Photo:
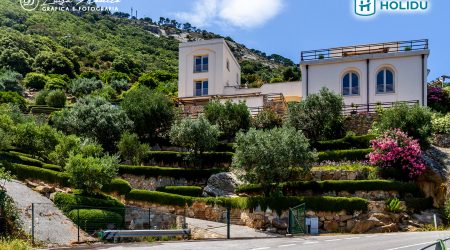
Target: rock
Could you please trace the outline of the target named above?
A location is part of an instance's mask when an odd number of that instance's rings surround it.
[[[58,193],[55,192],[53,193],[51,193],[49,197],[50,200],[53,201],[54,201],[55,195]]]
[[[434,214],[436,214],[436,220],[438,225],[440,225],[442,224],[442,220],[440,217],[439,212],[432,210],[425,210],[427,211],[423,211],[419,214],[413,214],[413,218],[419,222],[417,223],[424,224],[433,224],[434,226]]]
[[[334,221],[325,221],[324,223],[324,227],[325,231],[330,232],[334,232],[338,231],[339,227],[339,226],[338,222]]]
[[[370,218],[366,220],[362,220],[356,221],[355,225],[351,231],[351,233],[358,234],[367,232],[373,228],[378,227],[383,225],[383,223],[376,218],[374,217],[370,217]]]
[[[51,189],[50,188],[49,186],[42,185],[35,187],[33,190],[42,194],[44,194],[49,193]]]
[[[389,224],[393,222],[391,217],[389,215],[381,213],[375,213],[371,215],[373,216],[372,217],[376,218],[380,221],[385,224]]]
[[[370,233],[385,233],[394,232],[398,232],[399,228],[398,228],[397,224],[393,223],[390,224],[374,228],[367,232]]]
[[[234,174],[229,172],[224,172],[216,174],[215,174],[210,177],[207,182],[207,186],[204,188],[203,192],[203,196],[210,196],[214,197],[223,196],[231,196],[235,195],[235,190],[238,185],[242,183],[240,182],[239,182]]]
[[[350,232],[353,229],[355,225],[355,221],[353,220],[347,220],[346,225],[346,230]]]
[[[38,186],[40,185],[38,184],[27,180],[26,183],[26,184],[29,188],[33,188],[32,189],[37,187]]]
[[[287,222],[287,217],[282,219],[280,218],[274,218],[272,221],[272,226],[278,229],[279,230],[286,230],[287,228],[288,220]]]

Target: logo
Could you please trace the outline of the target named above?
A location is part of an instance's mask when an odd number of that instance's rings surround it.
[[[376,12],[376,0],[354,0],[355,2],[355,14],[361,16],[371,16],[375,14]]]
[[[429,10],[430,6],[430,0],[354,0],[354,11],[357,16],[365,17],[369,17],[379,13],[407,13],[409,14],[414,13],[425,12]]]
[[[36,10],[39,5],[39,0],[20,0],[21,7],[25,10],[27,11],[31,11]]]

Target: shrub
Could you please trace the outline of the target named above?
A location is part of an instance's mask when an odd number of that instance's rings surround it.
[[[436,112],[447,113],[450,109],[450,93],[445,88],[437,87],[428,87],[427,98],[427,105],[433,110],[438,111]]]
[[[44,72],[47,74],[65,74],[71,77],[74,76],[76,69],[74,63],[68,59],[69,53],[64,53],[68,50],[64,51],[56,52],[43,51],[38,54],[35,58],[34,65],[33,63],[33,68],[35,71]],[[77,60],[72,60],[75,62]]]
[[[119,213],[97,209],[76,209],[68,212],[68,218],[72,220],[74,223],[79,225],[81,229],[88,233],[92,233],[96,232],[100,230],[113,229],[118,229],[122,228],[123,224],[123,217]]]
[[[170,167],[170,168],[159,167],[153,166],[137,166],[119,165],[119,175],[128,174],[149,177],[171,177],[176,179],[197,180],[207,180],[211,175],[225,171],[220,169],[210,169],[206,170],[196,169],[174,168]]]
[[[125,195],[129,193],[132,189],[132,188],[131,184],[127,181],[123,179],[117,178],[116,178],[112,180],[111,183],[104,185],[101,190],[104,192],[111,193],[116,193],[120,195]]]
[[[162,137],[169,129],[175,117],[175,112],[173,102],[166,96],[157,92],[153,92],[148,88],[144,87],[140,87],[130,91],[124,96],[121,106],[128,116],[134,123],[134,130],[141,139],[148,140],[156,139],[158,137]]]
[[[28,73],[25,77],[23,81],[24,85],[28,88],[36,89],[39,90],[44,89],[45,86],[49,80],[50,79],[46,76],[42,74],[38,73]]]
[[[9,103],[16,105],[22,110],[25,110],[26,105],[26,101],[25,98],[16,92],[0,92],[0,104]]]
[[[281,117],[272,110],[270,109],[264,109],[264,110],[260,112],[253,118],[252,119],[252,126],[257,129],[272,129],[276,127],[281,127],[282,123],[282,121]]]
[[[370,163],[383,169],[394,169],[404,173],[405,178],[413,179],[425,173],[426,167],[421,158],[422,152],[417,140],[414,140],[406,134],[398,129],[388,131],[376,139],[372,141],[373,152],[369,154]]]
[[[93,139],[101,143],[104,148],[111,151],[115,149],[115,144],[120,138],[122,134],[132,128],[133,124],[122,109],[114,106],[103,98],[95,97],[86,97],[79,100],[72,108],[53,113],[50,118],[51,121],[55,127],[67,134],[74,134]]]
[[[220,130],[222,131],[225,137],[230,138],[234,138],[237,132],[241,131],[247,131],[251,124],[251,118],[250,113],[247,106],[244,102],[234,103],[230,100],[223,104],[217,100],[209,102],[204,108],[204,112],[205,116],[211,124],[218,125]]]
[[[214,150],[214,152],[234,152],[235,150],[235,145],[237,144],[233,143],[219,143]]]
[[[167,186],[163,187],[160,187],[155,190],[157,191],[167,193],[176,194],[186,196],[197,197],[201,197],[203,192],[203,188],[196,186]]]
[[[291,103],[288,107],[287,117],[286,121],[288,125],[302,131],[309,140],[316,141],[338,138],[342,135],[343,121],[342,111],[343,107],[343,97],[330,91],[326,88],[322,88],[318,94],[311,94],[304,100],[298,103]]]
[[[359,149],[365,149],[370,147],[371,146],[370,141],[376,138],[376,135],[372,135],[368,134],[370,135],[356,136],[352,135],[348,135],[345,137],[340,139],[324,141],[319,141],[313,144],[313,146],[316,150],[320,151],[331,150],[335,150],[354,149],[352,148]]]
[[[105,210],[116,211],[125,209],[125,205],[120,202],[116,199],[112,197],[108,196],[103,196],[99,198],[89,197],[83,196],[78,194],[60,193],[55,194],[53,202],[60,209],[65,213],[67,213],[76,208],[88,207],[99,208],[105,208]]]
[[[40,91],[39,91],[35,97],[35,104],[38,105],[46,105],[46,97],[47,97],[49,93],[50,92],[46,90],[42,90]]]
[[[428,146],[428,139],[431,134],[432,128],[432,114],[428,108],[419,106],[420,105],[409,106],[403,103],[399,103],[394,105],[394,107],[388,109],[382,110],[381,115],[379,122],[375,122],[373,125],[374,132],[382,134],[382,133],[392,129],[399,129],[415,139],[418,139],[421,146]]]
[[[117,147],[119,153],[122,158],[123,159],[130,162],[135,165],[140,165],[150,150],[150,149],[149,145],[145,144],[141,144],[137,135],[126,132],[122,136],[122,137],[118,143]]]
[[[104,185],[108,184],[117,176],[118,168],[118,161],[117,157],[109,156],[105,156],[101,158],[85,157],[80,154],[75,155],[71,155],[69,158],[65,168],[66,171],[69,176],[71,184],[78,188],[82,189],[85,193],[89,194],[93,194],[100,190]]]
[[[55,147],[54,151],[51,152],[48,156],[49,160],[56,164],[60,166],[65,166],[69,157],[71,153],[79,153],[85,156],[99,157],[103,156],[103,148],[99,144],[88,139],[81,139],[74,135],[69,135],[67,136],[63,135],[58,138],[58,143]]]
[[[192,153],[187,152],[165,151],[150,151],[148,154],[148,159],[145,161],[161,166],[169,166],[188,167],[192,167],[201,166],[205,168],[210,167],[227,167],[231,165],[232,159],[234,154],[230,152],[208,152],[204,153],[199,157],[194,157]]]
[[[49,93],[45,99],[48,106],[49,105],[51,107],[58,108],[62,108],[64,107],[66,103],[66,98],[67,100],[65,93],[61,90],[56,90],[49,92]]]
[[[36,167],[18,164],[11,163],[9,164],[3,164],[6,170],[10,171],[17,179],[21,180],[25,180],[27,179],[45,181],[43,182],[56,184],[60,186],[68,186],[69,177],[67,174],[53,170]]]
[[[113,89],[119,93],[122,91],[123,91],[127,90],[130,86],[129,82],[125,79],[113,79],[109,84]]]
[[[45,86],[45,90],[63,90],[68,88],[67,83],[65,80],[58,78],[50,78],[46,84]]]
[[[21,148],[25,152],[37,156],[46,157],[49,153],[53,151],[55,147],[58,143],[58,138],[60,133],[48,125],[39,125],[33,122],[28,122],[26,123],[18,124],[15,131],[14,140],[14,145]]]
[[[184,119],[173,124],[169,134],[170,139],[173,144],[181,146],[188,149],[195,154],[200,154],[213,148],[217,145],[218,141],[219,133],[220,133],[218,127],[215,125],[211,125],[205,117],[201,116],[196,119],[190,118]]]
[[[23,89],[21,85],[20,84],[20,80],[21,82],[23,78],[21,74],[17,72],[7,69],[0,69],[0,91],[10,91],[19,93],[23,93]]]
[[[142,190],[138,190],[134,189],[126,196],[126,200],[143,201],[165,205],[173,205],[183,207],[186,205],[190,206],[193,202],[192,197],[173,194],[155,191]]]
[[[293,196],[301,194],[308,191],[312,191],[313,193],[318,195],[329,192],[338,192],[345,191],[350,193],[354,193],[358,191],[397,191],[401,196],[405,196],[408,194],[418,197],[423,197],[423,193],[416,183],[412,182],[405,182],[385,180],[332,180],[328,181],[304,181],[288,182],[280,184],[280,188],[282,189],[285,196]],[[263,190],[261,184],[247,184],[239,186],[235,191],[239,193],[253,193],[260,194]]]
[[[234,157],[232,167],[238,171],[240,179],[253,183],[262,183],[266,195],[273,191],[272,183],[276,185],[281,182],[287,181],[293,171],[308,171],[311,163],[315,160],[316,154],[310,150],[308,141],[302,133],[292,128],[275,128],[275,129],[264,131],[252,129],[245,134],[240,132],[236,139],[236,152]]]
[[[159,82],[154,78],[152,74],[144,74],[139,77],[138,82],[142,85],[152,89],[156,88],[158,86]]]
[[[342,150],[338,150],[319,152],[318,154],[318,158],[319,162],[326,161],[356,161],[365,160],[370,152],[372,152],[372,149],[368,148],[369,149],[356,149]]]
[[[405,202],[408,209],[413,211],[417,213],[418,212],[423,211],[427,209],[433,208],[433,198],[431,197],[427,197],[429,198],[405,198]]]
[[[101,81],[94,78],[89,79],[85,78],[77,78],[79,79],[74,79],[72,82],[71,89],[71,93],[76,96],[79,97],[90,94],[96,90],[101,89],[103,85]]]
[[[5,250],[27,250],[32,249],[32,247],[30,243],[24,240],[20,239],[14,239],[2,238],[4,239],[0,239],[0,249]]]
[[[397,198],[391,198],[386,201],[386,210],[389,212],[398,213],[403,211],[402,207],[401,206],[400,200]]]
[[[433,132],[437,134],[449,134],[450,132],[450,114],[446,114],[448,115],[442,116],[433,115],[432,124]]]

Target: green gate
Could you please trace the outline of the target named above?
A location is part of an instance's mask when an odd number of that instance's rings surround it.
[[[306,208],[305,204],[302,204],[295,207],[289,209],[288,230],[288,234],[305,234],[306,232],[306,227],[305,216],[306,216],[305,212]]]

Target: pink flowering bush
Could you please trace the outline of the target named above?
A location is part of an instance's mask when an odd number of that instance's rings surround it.
[[[370,164],[377,166],[385,170],[399,170],[410,179],[412,179],[421,175],[425,172],[426,167],[421,158],[422,152],[418,141],[413,139],[399,129],[395,129],[393,130],[389,130],[376,139],[371,141],[373,152],[369,154],[369,160]]]

